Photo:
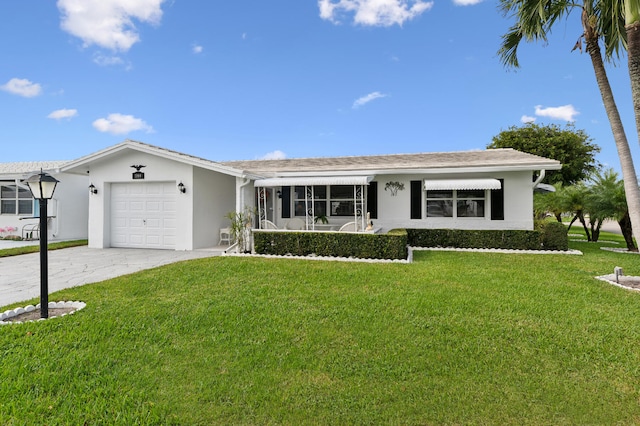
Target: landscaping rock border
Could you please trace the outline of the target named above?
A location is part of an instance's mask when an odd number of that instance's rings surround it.
[[[48,302],[49,318],[28,319],[24,321],[15,320],[13,319],[19,316],[24,316],[40,309],[41,304],[33,305],[29,305],[25,307],[19,307],[12,310],[8,310],[0,314],[0,325],[19,324],[26,322],[34,322],[61,317],[72,314],[86,307],[86,303],[78,301],[61,301],[57,302]],[[64,311],[58,315],[54,312],[57,310]]]

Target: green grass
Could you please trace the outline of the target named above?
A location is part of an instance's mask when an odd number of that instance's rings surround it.
[[[376,264],[224,257],[184,262],[53,294],[49,300],[83,300],[88,307],[67,318],[0,327],[0,425],[129,424],[209,425],[214,424],[355,424],[446,424],[485,425],[640,424],[640,294],[615,287],[592,278],[613,272],[614,266],[622,266],[628,275],[640,275],[639,256],[602,251],[599,244],[572,241],[571,246],[584,252],[584,256],[429,252],[416,252],[414,264]]]
[[[39,244],[33,244],[35,245],[24,246],[7,249],[0,250],[0,258],[5,257],[14,256],[24,254],[35,253],[39,252]],[[48,250],[54,250],[67,248],[86,245],[88,244],[88,240],[75,240],[71,241],[67,241],[52,243],[48,244]]]

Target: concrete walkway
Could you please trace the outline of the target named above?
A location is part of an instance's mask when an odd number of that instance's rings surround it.
[[[49,293],[72,287],[96,282],[179,261],[220,255],[221,251],[214,250],[182,251],[108,248],[104,249],[93,249],[84,246],[51,251],[48,252],[49,271]],[[0,258],[0,307],[34,298],[40,298],[40,262],[39,253]]]

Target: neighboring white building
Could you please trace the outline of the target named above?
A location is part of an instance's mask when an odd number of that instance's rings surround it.
[[[376,229],[382,232],[395,228],[533,229],[533,189],[547,170],[560,170],[560,162],[510,149],[441,153],[298,159],[215,162],[135,141],[127,141],[62,165],[62,173],[80,175],[85,183],[82,199],[89,199],[89,246],[97,248],[112,247],[150,248],[188,250],[217,246],[221,229],[230,225],[226,215],[233,211],[242,211],[245,206],[257,208],[262,218],[284,229],[293,224],[306,229],[336,229],[349,222],[357,222],[362,230],[368,213]],[[315,223],[313,217],[326,216],[328,224]],[[88,184],[96,187],[97,193],[89,195]]]
[[[53,199],[48,202],[48,240],[57,240],[86,239],[88,234],[87,230],[88,216],[87,177],[73,174],[61,173],[59,168],[66,162],[62,161],[52,161],[48,162],[30,162],[0,163],[0,229],[5,230],[2,236],[13,235],[38,238],[39,208],[38,201],[33,199],[28,186],[24,183],[24,179],[42,170],[48,173],[60,181],[55,190]],[[7,232],[8,227],[16,231]]]

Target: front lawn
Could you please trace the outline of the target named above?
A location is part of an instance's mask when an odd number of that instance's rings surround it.
[[[414,264],[376,264],[228,257],[211,258],[179,263],[96,284],[73,288],[51,295],[49,300],[83,300],[88,306],[73,316],[40,322],[0,327],[0,425],[130,424],[210,425],[215,424],[515,424],[640,424],[640,292],[627,291],[593,279],[621,265],[627,274],[640,276],[640,256],[600,251],[601,244],[571,241],[571,248],[584,251],[584,256],[431,252],[416,252]]]

